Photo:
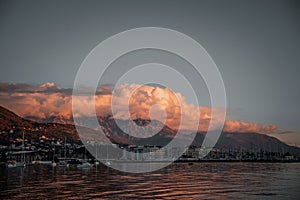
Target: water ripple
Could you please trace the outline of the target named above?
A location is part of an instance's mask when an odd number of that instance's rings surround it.
[[[47,166],[31,166],[24,168],[0,169],[0,199],[50,199],[54,198],[59,199],[232,199],[297,199],[300,195],[299,187],[300,175],[300,163],[196,163],[192,166],[185,163],[175,163],[166,168],[155,172],[142,174],[130,174],[116,171],[101,165],[87,170],[78,170],[75,165],[65,169],[54,168]]]

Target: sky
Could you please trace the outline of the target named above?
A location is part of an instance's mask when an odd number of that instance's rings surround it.
[[[40,85],[46,82],[52,82],[64,88],[72,88],[77,71],[85,57],[98,43],[115,34],[133,28],[151,26],[169,28],[179,31],[193,38],[203,46],[214,60],[220,71],[225,85],[227,96],[228,114],[231,119],[269,124],[275,124],[284,130],[300,131],[299,114],[300,91],[299,86],[300,62],[299,58],[300,48],[300,3],[296,1],[189,1],[77,1],[10,1],[0,0],[0,65],[1,69],[0,82],[23,83],[34,85]],[[285,136],[293,139],[300,136],[294,135]],[[203,100],[204,106],[209,103]]]

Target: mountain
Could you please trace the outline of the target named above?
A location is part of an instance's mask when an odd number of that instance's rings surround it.
[[[99,124],[104,133],[113,143],[125,145],[149,145],[164,146],[170,142],[177,132],[158,121],[152,121],[144,119],[126,120],[114,119],[110,116],[105,117],[98,117]],[[8,134],[10,130],[14,130],[14,134],[20,137],[23,131],[25,131],[27,139],[39,137],[43,135],[49,138],[57,138],[62,139],[66,135],[68,140],[79,141],[79,137],[75,127],[73,124],[65,124],[66,122],[63,117],[61,123],[43,123],[25,119],[6,109],[0,106],[0,143],[2,143],[9,138]],[[222,149],[241,149],[255,151],[273,151],[278,152],[282,151],[294,153],[300,153],[299,148],[290,146],[275,138],[264,134],[256,133],[223,132],[222,133],[216,145],[217,148]],[[86,140],[91,140],[96,137],[101,141],[105,142],[104,138],[105,136],[97,131],[82,127],[85,133],[84,138]],[[192,142],[192,146],[201,146],[206,133],[198,132]],[[132,134],[137,135],[137,133],[146,133],[150,131],[158,133],[151,137],[146,138],[134,137]],[[186,137],[180,138],[182,141],[187,140],[192,140],[192,134],[188,131],[183,131]],[[119,127],[118,125],[124,127],[125,132]],[[126,132],[131,134],[129,136]]]
[[[69,141],[75,142],[79,142],[79,137],[76,129],[74,125],[70,124],[50,123],[46,123],[38,122],[22,118],[11,111],[1,106],[0,107],[0,144],[7,144],[9,139],[9,132],[13,129],[13,137],[16,138],[18,137],[21,138],[24,131],[26,139],[30,140],[31,139],[35,139],[44,136],[47,138],[63,139],[65,135]],[[88,137],[94,137],[98,132],[87,128],[83,128],[86,133],[86,140],[91,139]]]
[[[222,132],[221,136],[215,146],[219,149],[246,150],[254,152],[264,151],[275,152],[290,152],[296,154],[300,154],[300,148],[291,146],[288,145],[274,137],[269,136],[264,134],[252,132],[243,133],[237,132]],[[201,146],[202,143],[206,134],[202,132],[198,132],[192,145],[197,146]]]
[[[51,116],[47,118],[40,118],[33,116],[26,116],[26,119],[37,122],[44,123],[51,123],[68,124],[73,124],[73,118],[69,117],[67,117],[60,115],[54,115],[56,116]]]
[[[12,112],[5,108],[1,106],[0,107],[0,130],[3,131],[7,131],[11,130],[14,127],[24,127],[33,128],[33,124],[34,124],[32,121],[24,119]]]
[[[163,126],[163,128],[155,135],[151,137],[147,138],[138,138],[127,134],[118,127],[117,123],[122,125],[122,126],[126,127],[126,132],[131,133],[139,131],[143,132],[148,129],[156,129],[155,125],[162,128],[161,122],[156,121],[155,123],[152,123],[152,127],[148,127],[145,125],[151,124],[149,120],[142,119],[128,120],[115,120],[111,117],[104,118],[99,118],[99,123],[102,129],[105,133],[107,135],[116,143],[130,144],[141,145],[153,145],[164,146],[170,142],[177,132],[173,130],[167,126]],[[269,136],[264,134],[251,132],[246,133],[234,132],[222,132],[221,136],[215,146],[216,148],[221,149],[231,149],[250,150],[255,152],[264,151],[283,152],[281,151],[297,154],[300,152],[300,148],[291,146],[288,145],[274,137]],[[196,146],[200,147],[202,144],[207,133],[201,132],[197,132],[191,146]],[[182,132],[184,132],[184,137],[180,140],[192,140],[192,133],[186,130]],[[132,123],[135,123],[140,126],[138,130]],[[134,133],[135,135],[138,133]]]
[[[176,132],[167,126],[163,125],[160,121],[154,121],[150,126],[150,120],[143,119],[127,120],[116,120],[109,116],[107,117],[99,117],[98,120],[101,127],[103,131],[114,143],[125,144],[146,145],[150,145],[163,146],[169,143],[176,134]],[[124,132],[130,133],[134,133],[134,135],[139,135],[139,133],[145,133],[144,136],[149,132],[157,131],[155,130],[161,130],[158,133],[151,137],[143,138],[131,136]],[[121,130],[118,124],[125,128],[125,132]],[[134,122],[137,126],[133,125]]]

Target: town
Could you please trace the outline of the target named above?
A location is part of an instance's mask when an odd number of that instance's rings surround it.
[[[165,162],[169,161],[182,162],[201,162],[220,161],[224,162],[228,161],[260,162],[300,162],[299,154],[293,155],[284,149],[276,152],[263,149],[255,149],[249,150],[238,148],[215,148],[191,146],[184,149],[177,147],[173,147],[163,148],[159,146],[150,145],[138,146],[137,145],[111,144],[96,143],[95,141],[85,141],[85,145],[80,141],[69,140],[66,136],[62,139],[54,138],[49,138],[41,134],[37,137],[25,138],[29,135],[24,132],[15,136],[12,130],[8,134],[9,138],[9,143],[0,145],[0,165],[8,167],[23,167],[27,165],[41,164],[45,164],[62,167],[66,167],[72,164],[77,165],[78,168],[87,168],[99,163],[99,161],[112,162],[139,162],[143,161],[152,162]]]

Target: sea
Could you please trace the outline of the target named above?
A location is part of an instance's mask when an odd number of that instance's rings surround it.
[[[152,172],[139,174],[122,172],[115,170],[103,165],[94,166],[88,169],[78,169],[75,165],[71,165],[67,168],[62,168],[43,165],[26,166],[25,168],[0,168],[0,199],[300,199],[300,163],[279,163],[229,162],[203,162],[199,163],[174,163],[165,168]]]

